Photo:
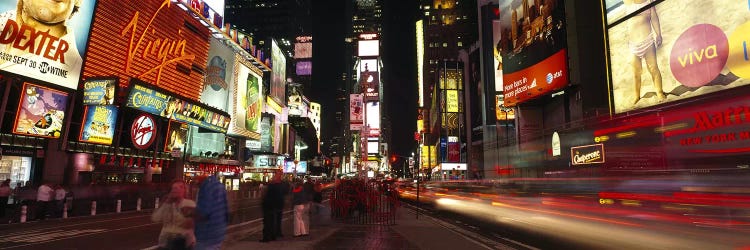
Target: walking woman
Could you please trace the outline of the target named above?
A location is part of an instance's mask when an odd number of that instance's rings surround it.
[[[4,218],[6,213],[6,209],[8,202],[10,196],[12,191],[10,187],[10,179],[6,179],[6,180],[1,183],[3,184],[0,184],[0,218]]]
[[[196,204],[194,201],[185,198],[187,187],[185,183],[181,180],[176,180],[172,182],[170,191],[158,208],[153,214],[151,219],[155,222],[162,222],[163,224],[161,232],[158,241],[160,249],[178,250],[187,249],[192,249],[195,242],[193,214]]]
[[[304,218],[304,213],[306,212],[305,205],[309,202],[308,195],[304,190],[302,183],[296,183],[293,191],[294,219],[294,235],[295,237],[308,235],[308,227]]]

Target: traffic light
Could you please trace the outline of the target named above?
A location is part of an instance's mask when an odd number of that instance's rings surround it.
[[[390,160],[391,164],[392,164],[396,163],[397,159],[397,157],[394,153],[394,155],[391,155]]]

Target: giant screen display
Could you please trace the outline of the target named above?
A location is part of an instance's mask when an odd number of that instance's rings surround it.
[[[0,70],[44,81],[71,89],[77,89],[80,77],[83,60],[86,51],[96,0],[57,1],[5,0],[0,2]]]
[[[727,0],[703,1],[699,3],[687,0],[666,0],[662,1],[642,0],[631,0],[627,1],[606,1],[607,5],[608,34],[612,92],[615,114],[738,87],[750,83],[750,60],[747,43],[750,39],[750,5],[747,1]]]
[[[500,0],[500,21],[502,32],[500,39],[500,51],[502,58],[502,70],[503,92],[505,96],[504,105],[510,107],[522,102],[564,87],[568,85],[567,54],[567,45],[564,0]]]
[[[271,55],[272,67],[270,97],[279,104],[283,105],[285,103],[286,69],[286,59],[282,51],[279,47],[275,40],[271,39]]]
[[[27,135],[52,138],[59,138],[61,134],[64,119],[68,102],[68,93],[29,83],[24,83],[14,125],[13,133]]]

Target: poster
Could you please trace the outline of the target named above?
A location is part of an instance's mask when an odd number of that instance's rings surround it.
[[[268,115],[263,115],[261,119],[261,149],[260,151],[265,152],[273,152],[274,140],[274,116]]]
[[[0,31],[2,35],[0,39],[0,70],[44,81],[70,89],[77,90],[80,77],[83,59],[86,51],[93,13],[96,4],[96,0],[57,1],[6,0],[0,2]],[[30,19],[19,22],[21,13]]]
[[[501,31],[500,42],[502,61],[502,74],[504,101],[504,106],[511,107],[519,103],[567,86],[568,82],[567,57],[567,35],[566,31],[564,1],[560,0],[547,0],[543,1],[525,0],[502,0],[499,2]]]
[[[261,133],[261,129],[260,126],[263,101],[261,77],[245,65],[240,63],[238,66],[238,71],[236,89],[237,106],[235,109],[235,127],[244,130],[257,133]]]
[[[185,123],[170,121],[169,126],[167,133],[167,139],[165,142],[164,152],[170,152],[173,150],[178,149],[185,150],[185,145],[187,137],[188,125]]]
[[[27,135],[54,138],[59,138],[61,134],[64,119],[68,102],[68,93],[28,83],[24,83],[22,90],[20,103],[16,115],[16,119],[14,124],[13,133]]]
[[[91,78],[84,81],[83,86],[83,105],[110,105],[114,104],[114,100],[116,96],[116,91],[118,82],[118,78]]]
[[[350,94],[350,105],[349,109],[350,117],[350,122],[351,130],[361,130],[364,120],[364,109],[363,98],[362,94]]]
[[[620,1],[607,1],[607,19],[610,26],[608,30],[612,93],[615,113],[620,113],[712,93],[750,84],[750,60],[747,43],[750,39],[750,5],[747,1],[725,0],[705,1],[700,4],[687,0],[664,0],[652,7],[644,8],[652,1],[637,0],[630,4]]]
[[[271,46],[271,59],[272,63],[271,84],[270,97],[279,104],[283,106],[285,102],[286,80],[286,59],[282,51],[279,47],[275,40],[272,39]]]
[[[90,105],[85,107],[84,116],[82,123],[82,126],[79,137],[79,141],[100,144],[111,145],[114,137],[118,113],[118,108],[113,105],[100,106],[96,105]]]
[[[228,111],[229,84],[233,82],[233,73],[235,56],[233,50],[226,45],[221,41],[211,37],[210,41],[208,66],[206,68],[206,73],[200,100],[204,103],[223,111]]]

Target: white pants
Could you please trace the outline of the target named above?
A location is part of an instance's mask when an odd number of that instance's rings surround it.
[[[304,204],[303,219],[305,230],[304,228],[305,234],[309,234],[310,218],[310,212],[311,204],[312,203],[308,202]]]
[[[294,208],[294,236],[297,236],[304,235],[308,234],[308,226],[304,219],[305,215],[305,205],[295,205]]]

